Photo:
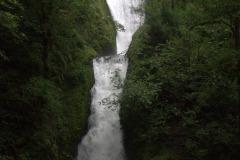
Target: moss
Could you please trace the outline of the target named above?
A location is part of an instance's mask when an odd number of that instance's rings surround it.
[[[92,47],[100,56],[102,55],[106,55],[115,54],[116,50],[116,32],[115,25],[111,16],[110,11],[105,0],[92,0],[89,2],[92,10],[90,14],[92,14],[90,19],[88,19],[85,23],[86,27],[83,27],[83,32],[86,42],[87,40],[88,45]]]

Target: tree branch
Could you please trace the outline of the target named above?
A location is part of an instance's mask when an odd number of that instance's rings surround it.
[[[202,26],[210,24],[223,24],[229,27],[232,32],[234,32],[234,29],[232,25],[222,20],[212,20],[204,22],[203,22],[191,27],[190,30],[192,30],[197,27],[200,26]]]

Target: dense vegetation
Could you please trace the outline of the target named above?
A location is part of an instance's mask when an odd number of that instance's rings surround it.
[[[121,101],[121,119],[125,135],[125,145],[129,160],[236,160],[240,158],[239,107],[239,46],[240,0],[145,0],[144,5],[135,11],[145,11],[146,15],[145,23],[134,36],[128,54],[130,62],[129,69]],[[93,82],[91,60],[94,56],[113,53],[115,49],[115,30],[114,23],[122,28],[120,24],[112,21],[105,0],[0,0],[0,160],[68,160],[73,159],[81,134],[83,134],[88,111],[89,90]]]
[[[236,0],[146,0],[144,6],[146,17],[145,23],[137,32],[133,37],[133,41],[128,52],[130,63],[121,101],[121,118],[125,136],[126,151],[130,160],[236,160],[240,158],[239,109],[239,45],[240,1]]]
[[[110,15],[105,0],[1,0],[0,3],[0,159],[3,160],[66,160],[73,159],[81,134],[83,134],[88,114],[88,103],[89,91],[93,81],[91,60],[94,56],[99,55],[113,53],[115,50],[115,27]]]

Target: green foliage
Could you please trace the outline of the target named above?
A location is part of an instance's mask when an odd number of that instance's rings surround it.
[[[124,26],[117,21],[115,20],[114,22],[117,30],[122,32],[126,31],[125,30]]]
[[[116,43],[115,37],[116,37],[115,23],[112,18],[106,2],[105,0],[96,0],[98,1],[92,0],[86,1],[82,0],[84,5],[82,5],[83,9],[82,12],[77,12],[79,13],[77,19],[77,24],[82,26],[80,31],[84,36],[89,46],[93,47],[99,55],[109,55],[115,53]],[[88,10],[84,9],[87,5]]]
[[[2,32],[7,31],[7,33],[1,33],[4,35],[0,38],[2,39],[6,38],[5,36],[11,36],[15,38],[15,40],[19,40],[19,21],[20,17],[16,14],[18,13],[22,10],[23,10],[22,6],[17,0],[12,2],[6,1],[1,1],[0,4],[0,17],[1,21],[0,26],[0,31]]]
[[[206,19],[212,16],[212,12],[216,9],[213,4],[202,13],[203,6],[207,3],[191,2],[180,2],[176,3],[174,8],[166,1],[148,0],[146,4],[146,24],[140,28],[134,36],[128,53],[130,61],[129,68],[121,99],[121,119],[125,134],[126,149],[129,159],[149,160],[156,159],[205,159],[229,159],[233,160],[238,159],[239,155],[239,87],[239,72],[238,68],[239,57],[239,53],[232,44],[232,39],[229,34],[228,26],[221,23],[205,24]],[[228,5],[228,3],[224,1],[224,5]],[[224,15],[221,16],[225,22]],[[235,14],[234,9],[231,14]]]
[[[2,52],[3,51],[0,51],[0,55],[1,59],[5,60],[9,60],[8,57],[5,56]]]
[[[169,4],[167,0],[160,0],[162,1],[156,0],[152,0],[150,1],[146,1],[146,24],[148,24],[150,28],[148,35],[149,34],[151,38],[151,43],[157,44],[166,42],[170,37],[175,35],[178,34],[177,27],[176,27],[178,24],[178,20],[176,17],[177,15],[170,9]]]
[[[85,129],[88,114],[89,91],[93,83],[92,62],[92,58],[98,55],[105,54],[113,54],[115,50],[115,26],[105,1],[101,0],[96,1],[92,0],[88,1],[84,0],[33,0],[29,1],[19,0],[12,1],[4,0],[0,2],[0,102],[0,159],[9,160],[40,160],[44,159],[55,160],[67,160],[74,159],[78,143]]]

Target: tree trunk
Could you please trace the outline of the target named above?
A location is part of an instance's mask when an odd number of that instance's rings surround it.
[[[176,8],[175,7],[175,0],[172,0],[172,9]]]
[[[236,18],[234,21],[234,33],[233,33],[235,44],[235,49],[238,50],[239,50],[240,43],[240,39],[239,35],[240,37],[239,30],[239,26],[240,28],[239,23],[239,18]]]
[[[238,52],[240,43],[239,37],[240,39],[239,29],[240,25],[239,27],[239,18],[236,18],[234,22],[234,32],[235,44],[235,48]],[[240,64],[239,59],[240,57],[238,57],[238,62],[237,66],[238,70],[238,85],[240,82],[240,74],[239,70],[240,68]],[[240,91],[240,89],[238,89],[238,94]]]
[[[42,1],[41,4],[41,24],[42,40],[43,52],[42,57],[44,73],[44,75],[46,78],[49,77],[49,68],[48,61],[50,50],[51,44],[51,40],[50,42],[51,35],[49,27],[49,22],[50,20],[46,4],[47,3]]]
[[[46,32],[45,30],[42,37],[43,39],[42,43],[43,47],[43,58],[42,56],[44,67],[44,76],[47,77],[48,77],[49,73],[48,59],[49,55],[49,43],[47,30]]]

